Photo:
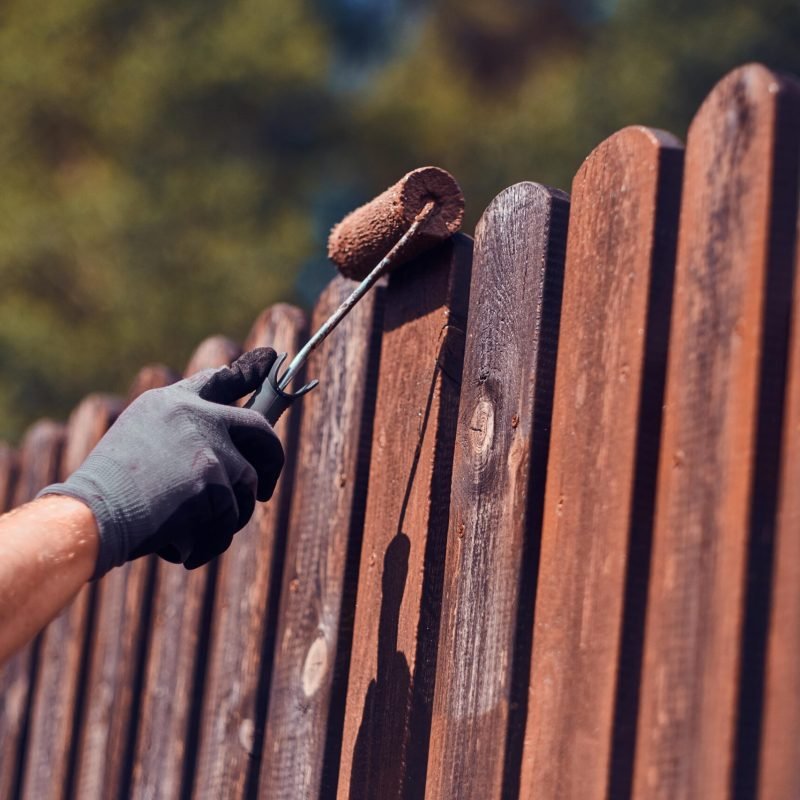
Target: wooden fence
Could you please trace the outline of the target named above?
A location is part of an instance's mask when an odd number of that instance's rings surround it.
[[[800,798],[800,284],[797,280],[800,94],[793,81],[752,64],[729,74],[715,87],[691,123],[686,150],[670,133],[627,127],[596,147],[574,178],[571,195],[527,181],[504,189],[485,210],[472,240],[463,235],[396,273],[355,311],[308,364],[321,386],[278,423],[289,460],[277,491],[218,561],[192,573],[152,558],[134,562],[85,587],[71,606],[0,671],[0,797],[27,798],[475,798]],[[0,505],[14,507],[79,464],[126,402],[94,394],[78,406],[65,427],[45,420],[33,426],[18,449],[0,448]],[[268,343],[294,353],[309,327],[301,310],[278,304],[259,317],[243,347]],[[201,344],[184,372],[225,363],[241,352],[238,344],[216,336]],[[336,277],[319,299],[309,324],[323,320],[348,291],[348,281]],[[165,367],[150,367],[136,377],[131,395],[176,379]]]

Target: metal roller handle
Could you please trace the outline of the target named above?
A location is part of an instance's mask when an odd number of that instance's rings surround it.
[[[319,381],[313,380],[294,393],[285,392],[282,387],[287,385],[290,380],[279,380],[278,373],[287,356],[286,352],[282,353],[277,358],[263,383],[246,404],[245,408],[251,408],[261,413],[271,425],[275,424],[286,409],[298,398],[309,392],[318,385]]]

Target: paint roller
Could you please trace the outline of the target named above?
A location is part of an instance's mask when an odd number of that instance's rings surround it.
[[[345,277],[360,281],[351,294],[319,328],[281,373],[287,354],[280,353],[265,381],[245,406],[260,411],[272,425],[295,400],[311,391],[319,382],[313,380],[294,392],[287,391],[289,384],[300,372],[307,359],[382,276],[455,234],[461,226],[464,212],[464,197],[455,179],[445,170],[435,167],[424,167],[411,171],[395,184],[365,205],[353,211],[332,229],[328,244],[328,256]]]

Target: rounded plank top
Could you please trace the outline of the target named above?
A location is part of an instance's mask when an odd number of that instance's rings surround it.
[[[71,413],[67,426],[67,437],[60,471],[62,480],[66,480],[83,462],[124,408],[125,402],[122,398],[105,394],[90,394]]]
[[[741,735],[758,728],[761,665],[767,583],[747,579],[747,573],[765,575],[775,517],[777,476],[797,208],[798,93],[793,83],[759,65],[746,65],[723,78],[703,103],[690,127],[686,155],[655,528],[638,731],[634,791],[635,795],[718,797],[752,785],[758,748]],[[760,544],[750,536],[757,519]]]
[[[635,727],[635,710],[621,700],[635,685],[643,630],[635,611],[643,602],[627,583],[628,572],[646,577],[674,264],[683,149],[678,139],[670,134],[637,126],[623,129],[602,142],[585,161],[573,181],[539,571],[521,796],[528,799],[536,793],[569,798],[605,796],[619,727]],[[630,771],[633,742],[625,742],[622,757]],[[625,661],[621,662],[621,643],[627,630]]]
[[[59,479],[59,473],[62,455],[66,439],[66,426],[46,418],[35,423],[26,431],[19,450],[19,466],[18,479],[15,488],[13,506],[21,505],[33,499],[39,491],[49,484]]]
[[[532,475],[542,475],[546,459],[569,203],[566,193],[526,181],[505,189],[489,205],[477,225],[452,478],[448,538],[426,798],[498,798],[511,795],[510,786],[518,781],[521,737],[527,685],[535,576],[530,555],[538,548],[543,485],[531,485]]]
[[[142,367],[132,381],[128,391],[127,398],[128,404],[146,391],[152,389],[165,387],[175,382],[180,379],[179,374],[169,367],[162,364],[153,364]]]

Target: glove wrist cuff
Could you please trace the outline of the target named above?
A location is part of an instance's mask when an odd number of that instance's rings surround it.
[[[120,566],[128,560],[131,544],[137,541],[149,531],[150,508],[130,475],[111,460],[101,455],[91,454],[83,466],[64,482],[51,485],[42,490],[36,497],[55,494],[69,496],[84,502],[91,510],[97,523],[100,541],[97,560],[92,580],[98,579],[115,566]]]

